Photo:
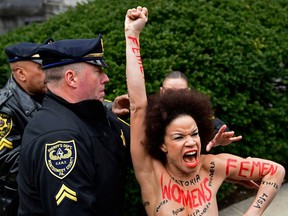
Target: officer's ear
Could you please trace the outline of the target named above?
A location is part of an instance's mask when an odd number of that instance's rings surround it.
[[[19,81],[25,82],[27,78],[25,69],[24,68],[20,66],[15,66],[17,67],[13,68],[12,73],[13,71],[13,77],[17,80],[21,80]]]
[[[65,74],[65,80],[68,85],[72,87],[76,87],[77,83],[77,72],[73,70],[70,69],[66,71]]]

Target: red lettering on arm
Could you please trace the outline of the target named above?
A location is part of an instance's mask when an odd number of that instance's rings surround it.
[[[238,160],[229,158],[227,159],[226,170],[226,175],[227,177],[229,173],[229,169],[230,167],[237,168],[236,165],[230,164],[233,163],[238,162],[236,161]]]
[[[264,163],[266,162],[262,163],[261,177],[262,176],[263,176],[267,174],[268,173],[270,173],[271,177],[272,176],[276,173],[277,169],[277,166],[274,167],[272,164],[268,163]]]
[[[263,162],[262,165],[261,174],[259,175],[264,176],[266,172],[266,170],[267,172],[269,168],[267,167],[271,164]]]
[[[142,64],[141,66],[140,64],[140,69],[141,73],[144,73],[143,68]]]
[[[244,171],[246,170],[247,172],[249,169],[244,167],[245,164],[248,164],[248,168],[250,166],[250,162],[248,161],[244,161],[240,163],[240,167],[238,175],[242,177],[247,177],[247,175],[244,175]]]
[[[271,176],[273,176],[277,171],[278,166],[277,165],[275,166],[271,164],[270,170],[269,171]]]
[[[265,176],[269,172],[272,177],[277,171],[278,166],[277,168],[277,166],[269,163],[263,162],[264,163],[258,162],[254,162],[253,160],[252,165],[252,167],[250,176],[252,176],[254,173],[254,169],[257,168],[258,168],[259,172],[258,170],[259,176]]]
[[[140,71],[143,75],[144,72],[142,62],[141,56],[140,53],[140,48],[138,39],[134,37],[128,36],[128,40],[129,38],[135,46],[136,47],[132,47],[131,49],[135,56],[138,60],[138,63]]]
[[[128,40],[129,38],[132,42],[134,44],[139,47],[139,43],[137,39],[137,38],[129,36],[128,35]]]
[[[252,164],[251,173],[250,174],[250,178],[252,176],[254,172],[254,168],[256,167],[257,168],[258,166],[259,172],[259,176],[260,174],[260,169],[261,165],[260,162],[254,162],[253,160]]]
[[[141,49],[137,48],[132,48],[132,52],[139,58],[140,58],[139,51]]]

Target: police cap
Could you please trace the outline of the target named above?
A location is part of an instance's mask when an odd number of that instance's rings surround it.
[[[52,43],[45,45],[41,46],[38,51],[42,60],[43,60],[42,65],[44,69],[46,69],[79,62],[85,62],[96,65],[102,67],[108,67],[104,59],[104,53],[103,42],[101,34],[97,38],[83,39],[67,39],[56,41]]]
[[[8,57],[9,64],[10,63],[18,61],[24,61],[26,60],[33,61],[39,64],[42,62],[38,53],[37,54],[38,49],[41,45],[42,44],[38,44],[29,42],[22,42],[24,43],[20,43],[9,46],[5,48],[5,52]]]

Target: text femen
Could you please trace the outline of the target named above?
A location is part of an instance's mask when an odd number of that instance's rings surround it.
[[[250,177],[255,173],[253,172],[258,172],[258,175],[261,176],[265,176],[265,174],[270,173],[271,177],[272,176],[277,172],[277,166],[269,163],[264,162],[246,161],[241,161],[239,166],[238,163],[237,159],[229,159],[231,158],[227,159],[226,170],[226,175],[228,175],[231,169],[239,169],[238,176],[245,177]]]

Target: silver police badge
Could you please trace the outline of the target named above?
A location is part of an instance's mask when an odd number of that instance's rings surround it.
[[[51,174],[52,174],[58,178],[61,179],[65,178],[73,169],[76,163],[77,158],[77,154],[75,142],[74,140],[69,140],[71,141],[58,141],[54,143],[50,143],[45,145],[45,162],[47,167]]]

